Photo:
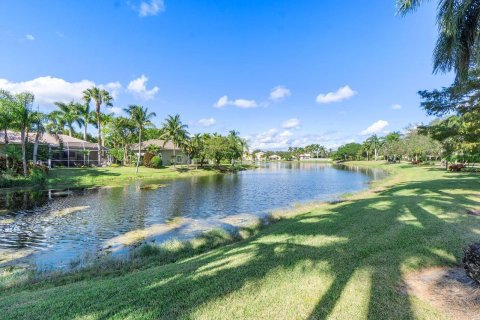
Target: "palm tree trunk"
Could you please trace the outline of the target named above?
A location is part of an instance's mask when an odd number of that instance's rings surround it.
[[[8,137],[8,133],[7,128],[4,128],[4,139],[5,151],[6,167],[8,170],[9,166],[8,147],[9,142]]]
[[[175,143],[173,143],[173,163],[175,170],[176,168],[176,156]]]
[[[100,165],[101,161],[101,154],[102,136],[101,128],[100,115],[100,104],[97,104],[97,111],[96,109],[97,117],[98,136],[98,165]]]
[[[38,132],[37,131],[35,138],[35,140],[33,150],[33,160],[34,166],[37,162],[37,160],[38,148],[39,138],[40,136]]]
[[[136,173],[138,173],[140,161],[141,153],[141,144],[142,138],[141,140],[142,132],[141,127],[139,130],[139,142],[138,153],[136,169]]]
[[[83,134],[83,138],[86,142],[87,138],[87,120],[85,117],[84,122],[85,120]]]
[[[375,148],[375,161],[377,161],[378,154],[377,153],[377,148]]]
[[[26,141],[25,128],[22,128],[21,131],[21,141],[22,153],[22,157],[23,173],[25,177],[26,177],[28,173],[27,170],[26,151]]]

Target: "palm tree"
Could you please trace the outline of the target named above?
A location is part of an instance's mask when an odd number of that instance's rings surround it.
[[[21,140],[22,157],[23,173],[26,177],[28,173],[27,169],[26,152],[26,146],[28,138],[28,132],[31,126],[33,120],[32,113],[32,108],[34,101],[34,95],[27,92],[22,92],[24,93],[17,94],[13,96],[13,105],[12,103],[13,111],[13,123],[14,127],[20,130]]]
[[[438,5],[437,22],[439,33],[434,53],[434,72],[447,72],[453,70],[456,72],[457,80],[466,80],[470,67],[480,60],[479,40],[480,34],[480,0],[440,0]],[[418,6],[427,1],[421,0],[397,0],[398,9],[400,14],[404,15],[415,10]]]
[[[138,154],[136,168],[136,173],[138,173],[140,163],[141,151],[142,135],[142,131],[144,127],[153,125],[151,119],[157,115],[153,112],[148,113],[148,108],[142,106],[136,105],[131,105],[127,108],[123,110],[128,113],[132,121],[137,126],[138,132]]]
[[[87,137],[88,125],[89,124],[95,121],[95,116],[94,118],[90,106],[90,104],[86,103],[82,105],[79,105],[78,110],[79,115],[82,119],[83,133],[83,140],[87,141]]]
[[[10,167],[9,166],[9,159],[7,150],[9,142],[8,137],[8,130],[12,124],[12,113],[13,107],[12,105],[13,101],[13,97],[10,92],[0,89],[0,130],[2,130],[4,134],[5,157],[6,163],[6,168]]]
[[[63,124],[67,126],[70,138],[74,132],[73,124],[77,124],[80,127],[82,127],[84,119],[80,113],[81,104],[75,103],[73,101],[67,104],[62,102],[54,102],[55,106],[60,109],[52,112],[52,114],[58,118]]]
[[[36,164],[37,162],[38,146],[40,138],[41,138],[46,131],[46,126],[44,125],[47,119],[47,115],[38,111],[35,112],[33,112],[31,116],[32,120],[32,125],[31,130],[36,133],[35,134],[34,144],[33,151],[33,163]]]
[[[382,140],[376,135],[374,135],[370,137],[365,141],[368,145],[370,147],[374,150],[374,156],[376,162],[378,158],[378,150],[381,146],[382,144]]]
[[[93,100],[95,102],[96,110],[95,108],[98,133],[98,164],[100,164],[101,160],[102,133],[101,130],[101,121],[100,116],[102,103],[106,106],[112,106],[113,99],[109,92],[105,90],[101,89],[97,87],[93,87],[83,91],[83,99],[87,105]]]
[[[164,144],[168,141],[172,141],[173,145],[173,157],[174,159],[173,164],[176,169],[176,147],[181,145],[182,142],[187,138],[189,134],[187,131],[188,126],[182,123],[178,114],[174,116],[169,115],[163,124],[161,131],[162,131],[161,135],[161,139],[165,139]]]

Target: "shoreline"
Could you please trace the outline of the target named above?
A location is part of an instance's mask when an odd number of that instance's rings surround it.
[[[248,222],[243,221],[237,224],[229,223],[233,228],[229,230],[221,227],[214,227],[201,232],[189,239],[172,238],[157,244],[152,237],[155,230],[173,228],[184,220],[181,218],[170,225],[154,225],[140,231],[132,231],[117,237],[122,241],[115,243],[108,243],[93,255],[89,254],[69,262],[70,267],[64,268],[40,270],[20,259],[18,264],[22,268],[33,272],[47,278],[62,275],[68,276],[78,273],[88,272],[92,269],[98,268],[98,264],[106,264],[100,269],[104,269],[108,265],[115,265],[114,270],[119,265],[137,264],[138,257],[142,257],[142,251],[155,252],[167,251],[169,256],[179,255],[177,258],[170,258],[168,264],[182,258],[190,257],[205,252],[202,248],[199,253],[196,248],[207,239],[213,236],[217,238],[213,247],[209,246],[209,250],[246,240],[267,227],[279,221],[297,216],[309,211],[323,208],[327,206],[346,202],[353,199],[357,195],[367,192],[375,187],[377,183],[383,182],[393,174],[381,167],[383,163],[376,163],[374,166],[354,162],[341,165],[363,169],[381,169],[387,173],[383,178],[370,181],[365,188],[352,193],[344,193],[337,195],[336,199],[330,200],[316,200],[294,203],[291,207],[277,208],[261,216],[251,216]],[[180,248],[193,247],[194,251],[187,254]],[[8,261],[1,269],[11,267],[16,268],[15,264],[8,265]],[[111,188],[116,186],[96,186],[90,188]],[[236,216],[224,218],[226,220],[236,220]],[[187,178],[193,176],[183,176],[177,178]],[[177,253],[172,254],[172,246]],[[150,179],[138,179],[147,181]],[[212,174],[223,174],[218,172]]]

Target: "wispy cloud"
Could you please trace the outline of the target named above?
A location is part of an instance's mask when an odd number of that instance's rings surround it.
[[[142,1],[138,9],[140,18],[141,17],[153,16],[157,15],[161,12],[165,11],[165,5],[163,0],[151,0],[149,1]]]
[[[35,39],[35,37],[31,34],[27,34],[26,36],[25,34],[25,39],[30,41],[34,41]]]
[[[213,126],[216,122],[217,121],[213,118],[205,118],[198,120],[197,124],[203,127],[209,127]]]
[[[403,109],[401,108],[403,107],[399,104],[393,104],[391,108],[395,110]]]
[[[271,90],[269,97],[270,100],[274,101],[278,101],[282,100],[287,97],[291,95],[291,91],[287,88],[283,86],[277,86]]]
[[[153,99],[160,89],[156,86],[155,86],[151,89],[147,89],[146,84],[148,82],[148,78],[144,75],[143,74],[138,78],[133,80],[129,83],[127,87],[127,91],[128,91],[138,98],[145,100],[149,100]]]
[[[379,133],[383,131],[385,127],[386,127],[390,124],[387,121],[383,120],[379,120],[375,122],[366,129],[360,132],[362,133],[359,134],[363,135],[367,135]]]
[[[298,127],[300,124],[300,120],[296,118],[292,118],[290,119],[289,119],[284,122],[283,121],[282,127],[286,129],[290,129]]]
[[[329,92],[325,94],[319,94],[316,99],[316,102],[320,104],[326,104],[331,103],[338,102],[349,99],[357,94],[357,92],[353,90],[347,85],[338,89],[337,91],[333,92]]]
[[[247,109],[248,108],[254,108],[258,106],[257,102],[255,100],[241,99],[229,100],[228,96],[225,95],[218,99],[218,101],[213,105],[218,108],[222,108],[228,106],[235,106],[235,107]]]

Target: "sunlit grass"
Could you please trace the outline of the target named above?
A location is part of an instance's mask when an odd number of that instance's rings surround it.
[[[393,174],[383,181],[374,183],[373,188],[350,196],[347,201],[331,204],[314,204],[296,208],[292,214],[283,213],[283,218],[273,224],[253,226],[232,235],[221,231],[216,231],[189,242],[172,241],[163,245],[151,244],[139,247],[132,261],[104,263],[74,274],[65,274],[31,283],[27,282],[3,291],[0,297],[0,307],[4,318],[52,319],[77,318],[97,319],[111,318],[172,319],[176,318],[217,319],[434,319],[443,317],[435,307],[408,294],[403,288],[403,277],[410,272],[428,267],[459,265],[461,258],[463,245],[480,238],[480,217],[466,214],[467,208],[478,208],[480,204],[480,180],[476,174],[450,173],[434,168],[399,165],[380,165]],[[378,166],[378,162],[361,165]]]

